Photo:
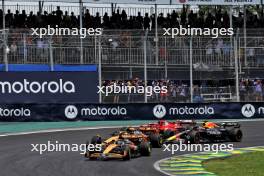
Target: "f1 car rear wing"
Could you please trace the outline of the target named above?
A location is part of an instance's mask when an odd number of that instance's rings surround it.
[[[223,122],[219,124],[224,127],[229,127],[240,128],[241,125],[237,122]]]
[[[192,125],[196,125],[197,123],[193,120],[177,120],[176,123],[184,125],[184,124],[189,125],[187,124]]]

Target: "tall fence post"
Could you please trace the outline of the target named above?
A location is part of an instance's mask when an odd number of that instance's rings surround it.
[[[27,61],[27,49],[26,46],[27,48],[26,43],[26,35],[27,34],[23,33],[23,59],[25,64]]]
[[[5,71],[7,72],[9,70],[8,65],[8,59],[7,54],[8,50],[7,52],[8,49],[7,42],[6,43],[7,38],[7,34],[5,30],[3,30],[4,39],[3,42],[4,43],[3,46],[4,62],[5,64]]]
[[[238,61],[239,69],[239,74],[242,74],[242,65],[241,61],[242,63],[241,59],[241,52],[238,52],[238,58],[240,58]],[[238,42],[237,45],[239,51],[241,47],[241,39],[239,36],[237,39]],[[239,29],[238,30],[239,32]]]
[[[190,58],[190,97],[191,95],[190,100],[192,104],[193,102],[193,55],[192,40],[192,35],[190,38],[190,51],[189,49],[190,54],[189,52]]]
[[[79,16],[80,20],[79,18],[80,22],[79,20],[80,24],[80,29],[83,28],[83,4],[82,0],[80,0],[79,3]],[[83,40],[80,35],[80,64],[83,64],[84,63],[83,56]]]
[[[247,60],[247,37],[246,24],[247,20],[246,22],[246,7],[244,4],[243,8],[244,12],[243,19],[244,23],[243,21],[244,25],[243,26],[244,42],[244,65],[247,66],[248,65]]]
[[[2,18],[3,24],[2,23],[3,27],[3,51],[4,59],[5,67],[5,71],[8,71],[8,64],[7,49],[8,49],[7,42],[7,35],[5,27],[5,0],[2,0],[2,10],[3,20]]]
[[[164,38],[165,42],[164,47],[165,58],[164,59],[165,69],[164,67],[165,71],[165,80],[167,80],[168,74],[167,61],[167,47],[166,43],[167,39],[166,41],[166,35]]]
[[[52,40],[50,37],[49,42],[49,51],[50,63],[51,71],[54,71],[54,64],[53,51],[52,44]]]
[[[99,84],[100,89],[102,86],[102,64],[101,60],[102,62],[101,53],[102,53],[101,50],[102,49],[101,46],[101,36],[99,36],[98,45],[98,68]],[[99,95],[99,103],[102,103],[102,94],[100,90]]]
[[[128,61],[130,66],[129,71],[129,79],[133,79],[133,74],[132,71],[133,73],[132,69],[133,71],[132,66],[132,50],[131,52],[132,48],[131,44],[132,46],[131,35],[129,38],[129,52]]]
[[[233,8],[231,5],[229,8],[229,27],[232,28],[233,26]],[[230,36],[230,41],[231,47],[230,45],[231,49],[233,44],[233,39],[231,34]],[[233,62],[232,64],[233,60],[232,62],[232,58],[231,56],[229,62],[230,60],[230,66],[232,66]]]
[[[237,41],[237,37],[234,37],[234,47],[235,63],[235,68],[236,84],[236,99],[238,103],[240,101],[239,88],[239,81],[238,66],[238,52]]]
[[[144,85],[146,89],[147,86],[147,54],[146,39],[147,41],[148,30],[146,30],[145,33],[143,42],[144,48]],[[147,93],[145,90],[144,98],[144,102],[147,103]]]
[[[95,34],[94,39],[94,43],[95,45],[94,50],[94,54],[95,64],[98,63],[97,56],[97,38]]]
[[[157,21],[158,15],[157,8],[157,4],[155,4],[155,61],[157,66],[158,64],[159,56],[158,53],[159,55],[158,40],[158,19]]]
[[[3,30],[5,30],[5,0],[2,0],[2,13],[3,17],[2,15],[2,20]]]

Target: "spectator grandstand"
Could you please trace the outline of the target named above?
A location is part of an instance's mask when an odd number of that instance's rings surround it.
[[[148,102],[190,102],[190,84],[189,69],[191,56],[194,72],[193,92],[194,102],[227,101],[236,101],[236,88],[234,72],[235,68],[235,60],[237,56],[239,69],[239,89],[241,101],[263,101],[263,81],[264,53],[264,12],[262,8],[257,6],[254,10],[246,9],[246,31],[244,31],[244,14],[240,11],[233,12],[232,19],[226,8],[219,7],[208,9],[192,9],[185,6],[181,9],[172,9],[161,11],[157,16],[158,40],[156,37],[154,13],[138,11],[132,13],[125,9],[117,9],[105,12],[98,12],[91,8],[85,9],[82,18],[84,28],[104,28],[102,36],[90,36],[82,39],[78,36],[46,36],[42,38],[31,34],[30,28],[44,28],[51,27],[80,28],[80,16],[73,11],[63,11],[59,5],[55,10],[39,12],[28,10],[17,10],[13,11],[7,8],[5,15],[6,32],[0,36],[2,42],[6,36],[8,50],[7,54],[8,63],[19,64],[32,63],[51,64],[99,64],[100,59],[102,66],[102,83],[108,85],[115,83],[129,85],[144,85],[144,54],[146,54],[146,62],[148,77],[147,85],[168,85],[168,92],[165,96],[155,94],[148,98]],[[201,28],[234,28],[235,35],[230,37],[222,36],[215,39],[209,36],[193,36],[190,44],[190,36],[178,36],[174,38],[162,36],[163,28],[176,28],[180,25]],[[112,95],[103,98],[103,102],[144,102],[144,95]],[[0,8],[0,28],[3,28],[3,12]],[[0,50],[1,63],[5,63],[3,49]],[[139,77],[135,82],[134,77]]]
[[[230,28],[230,16],[226,9],[219,8],[212,10],[194,10],[184,7],[180,10],[173,10],[167,14],[159,13],[158,16],[158,28],[168,28],[179,27],[179,25],[186,26],[190,25],[191,27],[206,28]],[[79,22],[80,16],[68,11],[63,12],[59,5],[56,10],[49,12],[47,11],[34,13],[31,11],[28,13],[24,10],[12,12],[9,8],[5,16],[6,28],[37,28],[50,26],[54,27],[57,25],[60,27],[65,27],[70,28],[79,27]],[[155,14],[149,14],[147,11],[144,15],[140,11],[136,14],[127,14],[126,10],[121,10],[118,8],[109,15],[106,11],[103,15],[96,11],[96,14],[91,14],[89,9],[86,9],[82,17],[84,22],[83,26],[87,28],[96,28],[101,27],[105,29],[150,29],[155,27]],[[259,8],[254,12],[247,10],[246,23],[247,28],[264,28],[264,10]],[[232,16],[232,28],[243,28],[243,12],[238,12]],[[3,13],[0,9],[0,25],[2,25]]]

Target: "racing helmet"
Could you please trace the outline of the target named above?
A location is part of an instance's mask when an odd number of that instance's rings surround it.
[[[116,144],[120,145],[124,145],[125,143],[125,141],[123,140],[119,140],[115,142],[117,143]]]
[[[124,143],[127,144],[131,143],[130,142],[129,139],[124,139]]]
[[[130,132],[132,132],[136,130],[134,127],[128,127],[127,131],[128,130]]]
[[[128,132],[122,132],[119,134],[119,138],[122,139],[123,139],[123,135],[128,135]]]
[[[212,122],[204,122],[206,123],[202,126],[205,128],[215,128],[219,126],[215,123],[213,122]]]
[[[202,126],[205,127],[207,122],[209,121],[203,121]]]

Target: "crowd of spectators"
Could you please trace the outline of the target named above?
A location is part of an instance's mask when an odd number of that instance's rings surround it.
[[[146,85],[153,87],[152,91],[153,89],[154,91],[154,87],[159,87],[166,86],[167,88],[167,93],[162,92],[158,93],[152,92],[152,95],[148,96],[148,101],[151,102],[186,102],[188,101],[189,91],[188,87],[186,83],[181,81],[159,80],[149,80]],[[105,101],[111,101],[115,103],[122,102],[140,102],[144,101],[144,94],[133,93],[131,94],[123,94],[119,93],[121,94],[113,94],[109,96],[110,97],[105,96]],[[104,87],[105,86],[110,86],[115,84],[119,86],[136,86],[134,87],[144,86],[145,84],[144,80],[143,80],[136,78],[132,80],[107,80],[103,82]]]
[[[166,14],[160,13],[157,18],[158,27],[162,28],[177,27],[180,25],[185,26],[190,25],[191,27],[208,28],[228,28],[230,25],[230,18],[228,11],[220,8],[213,10],[206,10],[208,11],[198,10],[197,12],[183,7],[181,11],[174,10],[170,13]],[[74,12],[62,11],[59,6],[58,6],[56,11],[49,12],[45,11],[42,13],[38,12],[35,15],[32,11],[27,15],[25,10],[12,12],[9,9],[5,15],[6,27],[11,28],[32,28],[47,27],[47,25],[54,27],[57,25],[60,27],[69,27],[67,28],[79,27],[79,15],[74,14]],[[89,12],[87,8],[83,16],[83,23],[85,28],[96,28],[100,27],[108,29],[149,29],[155,27],[155,14],[148,14],[150,13],[141,14],[141,12],[134,16],[129,16],[125,10],[121,11],[118,9],[109,14],[108,13],[102,14],[98,12],[94,15]],[[261,12],[252,12],[247,9],[247,28],[253,28],[264,27],[264,19],[263,10],[258,10]],[[243,28],[243,13],[239,12],[238,15],[232,15],[233,27]],[[0,10],[0,25],[2,25],[1,19],[3,15],[2,10]]]
[[[251,79],[245,79],[241,80],[239,88],[240,88],[240,97],[241,101],[255,101],[259,102],[264,100],[264,84],[263,80],[259,79],[249,80]]]
[[[160,86],[158,87],[167,86],[168,91],[166,94],[162,93],[162,92],[158,94],[153,92],[152,96],[148,96],[148,102],[190,102],[190,90],[189,81],[169,80],[149,80],[147,83],[148,86]],[[232,99],[236,93],[235,92],[235,82],[233,81],[221,80],[223,81],[195,81],[193,87],[193,102],[207,102],[205,95],[211,95],[217,99],[208,101],[223,101],[224,94],[231,94],[229,101],[232,101]],[[264,100],[264,84],[263,80],[259,79],[242,79],[239,86],[240,92],[240,101],[254,101],[259,102]],[[106,102],[116,103],[125,102],[144,102],[144,94],[114,94],[114,93],[107,96],[103,95],[103,101]],[[121,86],[145,86],[144,81],[138,78],[128,80],[107,80],[103,81],[102,86],[110,86],[115,84]],[[226,98],[225,101],[228,101]]]

